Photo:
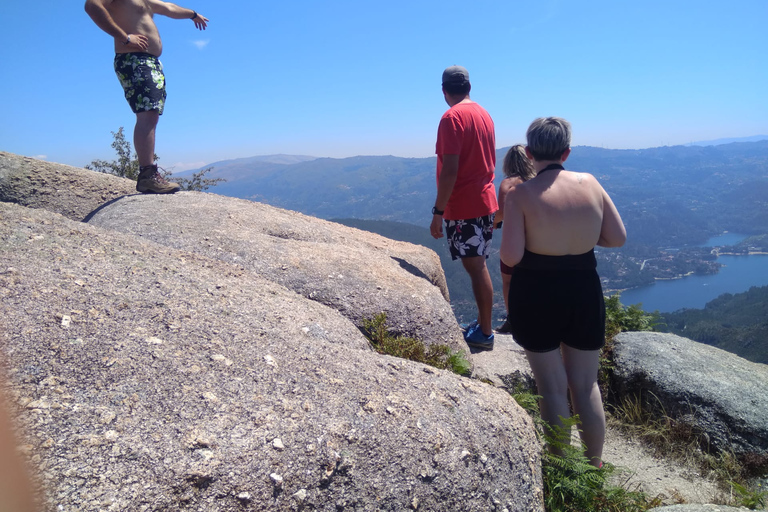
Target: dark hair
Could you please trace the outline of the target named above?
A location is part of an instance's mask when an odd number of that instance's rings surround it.
[[[569,122],[564,119],[556,117],[537,118],[532,122],[527,131],[527,139],[528,149],[536,161],[560,160],[564,152],[570,147],[571,137],[571,127]]]
[[[469,81],[461,83],[453,83],[449,82],[442,85],[444,91],[448,94],[454,96],[465,95],[469,94],[471,89],[471,85]]]

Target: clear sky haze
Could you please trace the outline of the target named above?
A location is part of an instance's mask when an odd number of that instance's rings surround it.
[[[391,0],[387,2],[349,1],[241,1],[185,0],[178,4],[196,10],[211,20],[207,31],[196,31],[192,22],[155,16],[164,44],[163,62],[168,86],[168,102],[158,128],[157,153],[163,166],[179,171],[225,159],[281,153],[331,157],[362,155],[432,156],[438,120],[447,107],[440,91],[441,70],[456,63],[470,71],[473,99],[485,107],[495,120],[498,148],[523,141],[527,126],[535,117],[557,115],[570,120],[574,130],[573,144],[613,148],[642,148],[768,133],[768,0],[652,0],[643,2],[550,0],[518,1]],[[40,0],[32,4],[15,0],[0,2],[1,99],[0,150],[82,167],[95,158],[113,159],[111,132],[123,126],[130,138],[135,120],[112,69],[113,43],[85,14],[82,1]]]

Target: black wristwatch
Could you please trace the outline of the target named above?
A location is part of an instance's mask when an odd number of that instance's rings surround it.
[[[433,206],[432,210],[432,214],[434,215],[438,215],[442,216],[444,213],[444,211],[439,210],[435,207]]]

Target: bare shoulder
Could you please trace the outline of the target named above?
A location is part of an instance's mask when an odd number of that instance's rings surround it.
[[[518,180],[510,185],[506,192],[506,198],[513,198],[512,201],[519,202],[531,194],[537,189],[537,184],[535,179],[524,181],[518,178],[516,179]]]
[[[522,179],[518,177],[509,177],[502,180],[500,184],[500,191],[508,192],[510,190],[523,183]]]

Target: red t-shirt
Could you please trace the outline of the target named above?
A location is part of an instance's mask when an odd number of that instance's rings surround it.
[[[443,114],[439,125],[436,145],[437,163],[437,179],[439,179],[443,164],[443,155],[459,155],[459,166],[457,179],[443,216],[446,220],[458,220],[476,218],[494,213],[498,210],[498,206],[494,182],[495,158],[495,136],[493,120],[484,108],[473,102],[456,104]]]

